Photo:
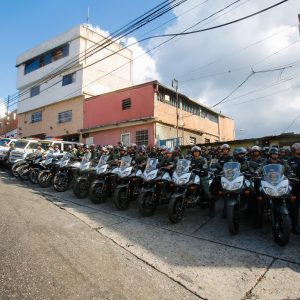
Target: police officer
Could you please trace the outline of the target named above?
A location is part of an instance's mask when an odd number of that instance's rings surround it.
[[[209,215],[211,218],[214,217],[215,213],[215,205],[214,200],[211,195],[209,188],[208,170],[208,166],[207,159],[201,156],[201,148],[198,146],[193,146],[191,150],[192,157],[191,162],[191,166],[192,170],[195,170],[197,174],[201,177],[200,183],[204,196],[206,200],[209,204]]]
[[[292,194],[296,197],[296,201],[291,205],[292,217],[292,223],[293,227],[292,229],[295,234],[300,234],[300,224],[299,215],[298,211],[300,210],[300,203],[299,205],[300,197],[300,181],[293,183],[293,187]],[[291,148],[292,152],[292,156],[288,161],[288,163],[292,170],[298,180],[300,180],[300,143],[294,143]]]

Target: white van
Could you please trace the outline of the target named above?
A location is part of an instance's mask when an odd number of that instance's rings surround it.
[[[20,160],[21,160],[25,159],[28,154],[32,153],[37,149],[37,145],[39,142],[38,140],[34,140],[20,139],[15,142],[15,149],[10,152],[10,155],[9,160],[12,164]]]

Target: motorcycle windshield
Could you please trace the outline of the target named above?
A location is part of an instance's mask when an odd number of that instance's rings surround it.
[[[108,158],[109,160],[109,155],[101,155],[100,159],[98,163],[99,167],[100,166],[107,164]]]
[[[284,172],[284,168],[283,165],[277,164],[270,164],[263,167],[263,179],[272,185],[276,186],[281,180]]]
[[[90,158],[90,154],[89,153],[85,153],[82,159],[82,164],[87,164],[85,163],[89,162]]]
[[[154,158],[149,158],[148,157],[146,166],[145,171],[149,172],[155,170],[157,167],[158,159]]]
[[[212,170],[216,169],[218,166],[219,161],[218,160],[217,158],[212,158],[209,164],[209,169]]]
[[[70,153],[65,153],[63,157],[62,156],[62,161],[69,160],[71,155]]]
[[[189,172],[191,161],[190,161],[186,159],[179,159],[177,163],[176,169],[175,172],[176,172],[178,176],[180,176],[184,174]]]
[[[123,170],[131,166],[132,157],[128,156],[124,156],[121,158],[120,169]]]
[[[236,162],[228,162],[224,164],[223,168],[224,176],[228,181],[232,181],[236,179],[236,178],[240,176],[240,170],[241,166],[240,163]]]

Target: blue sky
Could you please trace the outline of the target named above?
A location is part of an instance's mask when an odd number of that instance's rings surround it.
[[[132,0],[128,1],[120,0],[112,0],[108,1],[102,0],[48,0],[44,1],[36,0],[17,0],[13,1],[0,1],[0,31],[2,39],[2,43],[0,49],[0,98],[5,98],[16,91],[16,70],[15,65],[16,57],[23,52],[46,40],[62,33],[79,24],[86,22],[88,7],[90,11],[90,23],[97,25],[102,29],[112,32],[162,2],[162,0]]]

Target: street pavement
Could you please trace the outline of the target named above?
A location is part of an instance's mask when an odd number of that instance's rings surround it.
[[[262,230],[253,230],[247,220],[241,223],[240,234],[233,237],[229,235],[225,220],[220,218],[221,208],[219,203],[216,218],[208,219],[206,210],[200,208],[187,210],[184,220],[179,224],[169,224],[166,207],[159,208],[154,216],[145,218],[140,215],[134,202],[127,211],[118,211],[111,200],[97,206],[88,199],[77,199],[71,190],[64,193],[57,193],[52,188],[44,189],[27,182],[22,182],[0,171],[0,231],[1,235],[0,254],[0,299],[72,299],[76,298],[97,299],[251,299],[300,299],[300,236],[292,235],[288,246],[280,247],[273,242],[270,225],[266,224]]]

